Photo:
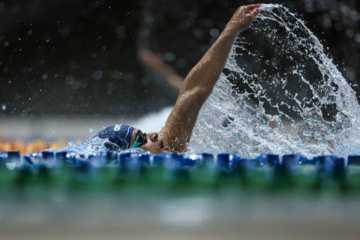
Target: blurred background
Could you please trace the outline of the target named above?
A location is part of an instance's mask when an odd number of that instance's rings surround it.
[[[175,1],[153,0],[5,0],[0,2],[0,137],[43,138],[85,138],[101,128],[123,120],[136,119],[151,112],[159,111],[174,104],[177,91],[170,91],[165,81],[142,65],[137,56],[139,50],[146,48],[158,53],[184,78],[215,40],[237,7],[249,3],[281,3],[298,14],[321,41],[329,54],[353,88],[359,93],[360,8],[358,0],[294,0],[290,1],[268,0],[179,0]],[[156,191],[152,196],[144,195],[124,196],[122,192],[113,195],[87,194],[78,198],[67,196],[64,192],[51,189],[48,196],[41,197],[32,189],[32,195],[3,196],[0,206],[1,239],[119,239],[123,238],[142,239],[217,239],[221,238],[234,239],[297,239],[358,239],[359,213],[358,196],[329,196],[304,198],[297,195],[287,196],[241,195],[234,198],[231,192],[218,198],[206,195],[159,197]]]
[[[238,5],[250,3],[281,3],[297,13],[306,21],[308,26],[322,41],[327,51],[351,85],[358,91],[357,80],[360,75],[358,66],[360,55],[359,3],[355,0],[300,0],[296,1],[212,0],[181,0],[173,2],[162,0],[134,0],[126,1],[104,0],[8,0],[0,2],[0,114],[4,116],[37,118],[51,115],[72,117],[81,116],[92,116],[121,115],[132,118],[172,105],[176,99],[176,94],[170,91],[164,91],[167,87],[165,82],[160,80],[144,68],[138,60],[137,54],[140,49],[147,48],[159,53],[183,78],[197,62],[217,37]]]

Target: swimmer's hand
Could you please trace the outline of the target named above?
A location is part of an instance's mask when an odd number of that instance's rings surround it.
[[[253,20],[257,15],[259,11],[259,6],[260,8],[261,4],[252,4],[250,5],[242,6],[237,9],[228,23],[226,27],[226,30],[237,32],[240,32],[245,30],[249,27]]]

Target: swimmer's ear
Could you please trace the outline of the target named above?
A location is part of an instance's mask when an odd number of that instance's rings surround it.
[[[105,141],[104,146],[110,150],[111,151],[116,151],[120,150],[120,147],[117,145],[111,142],[106,142]]]

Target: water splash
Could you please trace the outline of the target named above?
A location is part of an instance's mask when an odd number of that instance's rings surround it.
[[[270,153],[281,154],[295,153],[311,157],[315,155],[328,154],[346,155],[359,153],[358,147],[360,144],[357,136],[360,128],[359,122],[360,108],[356,98],[356,94],[333,63],[331,58],[327,56],[320,41],[306,26],[304,22],[282,5],[272,4],[262,4],[259,14],[252,25],[250,30],[239,36],[233,46],[223,73],[214,89],[213,93],[202,108],[188,148],[188,153],[197,152],[233,152],[245,157],[254,157],[260,154]],[[273,130],[269,125],[270,120],[276,122],[277,127]],[[240,88],[238,82],[242,83]]]

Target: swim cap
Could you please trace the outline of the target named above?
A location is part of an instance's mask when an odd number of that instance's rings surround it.
[[[110,148],[110,150],[124,150],[130,148],[130,144],[132,135],[134,128],[130,126],[124,124],[120,124],[118,125],[110,126],[95,134],[94,137],[98,137],[104,139],[109,139],[110,142],[105,143],[105,147]]]

